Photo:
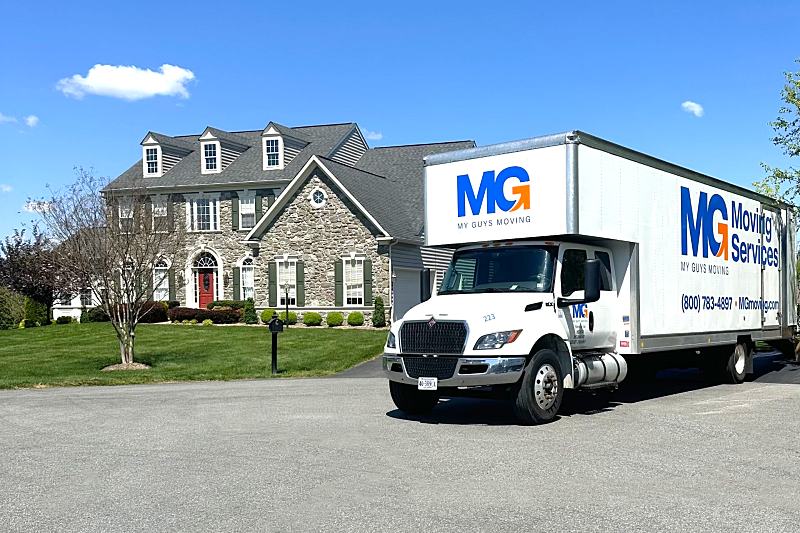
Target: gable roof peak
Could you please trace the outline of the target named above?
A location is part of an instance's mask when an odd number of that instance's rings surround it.
[[[194,149],[191,144],[183,140],[161,134],[151,131],[149,131],[145,136],[140,143],[143,146],[156,144],[169,146],[175,148],[188,152],[194,151]]]
[[[296,132],[292,128],[270,121],[262,132],[262,135],[273,135],[276,133],[282,136],[291,138],[308,143],[310,141],[302,135]]]

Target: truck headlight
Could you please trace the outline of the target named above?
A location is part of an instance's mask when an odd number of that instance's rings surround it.
[[[476,350],[497,349],[503,347],[505,344],[509,344],[515,341],[523,330],[513,330],[507,331],[497,332],[485,335],[479,338],[474,348]]]
[[[394,334],[390,331],[388,335],[386,346],[387,348],[396,349],[396,338]]]

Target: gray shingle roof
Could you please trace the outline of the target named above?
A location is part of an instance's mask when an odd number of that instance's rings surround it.
[[[392,235],[398,238],[418,240],[421,238],[424,224],[424,166],[423,157],[434,154],[475,147],[474,141],[455,141],[440,143],[384,147],[369,149],[355,165],[357,169],[389,178],[395,183],[395,196],[380,205],[374,206],[375,212],[367,208],[379,221],[392,219],[398,215],[399,205],[403,208],[404,227],[402,234]],[[359,190],[353,190],[348,187],[354,195],[360,194]]]
[[[283,170],[264,170],[261,151],[261,130],[225,133],[236,137],[237,142],[243,142],[250,147],[246,150],[223,171],[215,174],[202,174],[201,170],[199,134],[179,136],[163,139],[165,143],[172,139],[192,147],[193,151],[162,176],[158,178],[147,178],[147,184],[150,188],[181,189],[219,185],[235,185],[241,183],[263,183],[266,187],[272,182],[290,181],[313,155],[328,156],[354,126],[353,123],[338,124],[289,128],[293,133],[286,134],[309,142]],[[117,190],[141,186],[142,174],[142,163],[140,159],[107,186],[106,190]]]

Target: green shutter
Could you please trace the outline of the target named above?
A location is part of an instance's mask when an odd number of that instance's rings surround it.
[[[337,260],[334,265],[335,271],[335,306],[339,307],[343,306],[343,300],[344,302],[343,293],[343,265],[342,260]]]
[[[256,225],[261,218],[262,214],[262,196],[260,195],[256,195],[255,200],[255,215]]]
[[[170,267],[168,271],[169,287],[169,301],[176,301],[176,290],[175,273],[174,268]]]
[[[237,301],[241,299],[240,295],[241,291],[240,292],[241,282],[241,269],[238,267],[233,267],[233,300]]]
[[[167,204],[168,230],[173,233],[174,230],[174,204],[172,199],[168,194],[167,199]],[[175,298],[170,298],[173,299]]]
[[[119,223],[119,209],[120,205],[119,201],[115,199],[110,202],[111,217],[112,235],[119,231],[120,228]]]
[[[372,290],[373,282],[372,265],[371,260],[365,259],[363,263],[363,273],[364,295],[364,306],[373,306],[373,297]]]
[[[278,302],[277,295],[277,267],[275,261],[269,262],[268,275],[268,303],[270,307],[276,307]]]
[[[299,307],[304,307],[305,303],[304,281],[304,264],[301,260],[296,263],[296,305]]]
[[[239,200],[238,196],[233,196],[231,202],[232,222],[232,226],[233,230],[239,230]]]
[[[144,206],[144,226],[146,231],[149,232],[153,230],[152,223],[152,211],[153,207],[151,199],[146,199]]]

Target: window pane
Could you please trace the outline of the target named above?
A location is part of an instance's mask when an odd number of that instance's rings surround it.
[[[584,279],[584,267],[587,257],[586,250],[581,250],[571,249],[564,252],[562,261],[561,282],[561,291],[563,296],[570,296],[573,292],[583,290],[585,286]]]
[[[346,299],[347,305],[363,305],[363,259],[344,259],[344,276]]]
[[[211,230],[211,206],[209,200],[203,199],[205,200],[197,200],[194,202],[195,210],[195,229],[199,231],[207,231]]]
[[[254,298],[254,267],[243,264],[241,268],[241,283],[242,297],[243,299]],[[251,264],[252,260],[250,260]]]
[[[277,261],[277,288],[280,298],[280,304],[286,306],[286,286],[288,283],[288,301],[289,305],[296,305],[296,261],[293,260],[289,261]]]

